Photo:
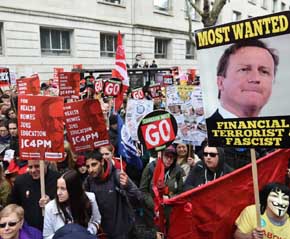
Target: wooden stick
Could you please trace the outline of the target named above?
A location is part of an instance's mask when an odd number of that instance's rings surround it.
[[[260,206],[259,191],[258,180],[258,176],[256,160],[256,156],[255,149],[251,148],[250,151],[251,155],[252,169],[253,185],[254,189],[254,195],[255,201],[256,211],[257,227],[261,227],[261,221]]]
[[[120,160],[121,172],[123,172],[123,168],[122,159],[122,155],[120,155]]]
[[[45,167],[44,163],[45,164],[44,160],[40,160],[40,179],[41,193],[41,197],[45,197],[46,193],[45,192],[45,178],[44,165]],[[44,217],[44,208],[42,208],[42,213]]]

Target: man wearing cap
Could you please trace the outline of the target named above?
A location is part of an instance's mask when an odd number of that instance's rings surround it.
[[[175,147],[171,145],[164,150],[162,159],[164,166],[164,182],[165,186],[164,193],[164,197],[171,197],[178,194],[182,192],[183,180],[184,172],[179,165],[176,164],[177,159],[177,155]],[[144,218],[147,228],[155,228],[154,221],[154,194],[152,189],[153,183],[152,181],[154,172],[156,165],[156,161],[153,161],[146,166],[142,174],[140,185],[140,190],[144,193],[145,209],[145,213]]]

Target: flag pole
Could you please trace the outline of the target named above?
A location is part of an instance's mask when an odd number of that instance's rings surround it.
[[[252,148],[250,150],[251,155],[252,173],[253,180],[254,194],[256,210],[256,213],[257,227],[261,227],[261,221],[260,204],[259,192],[258,179],[258,174],[256,160],[256,155],[255,150],[256,149]]]

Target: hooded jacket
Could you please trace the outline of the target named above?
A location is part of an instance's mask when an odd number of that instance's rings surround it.
[[[199,161],[190,171],[188,176],[184,184],[184,191],[200,186],[218,178],[233,171],[233,169],[226,164],[225,161],[225,157],[224,150],[221,148],[217,147],[218,155],[219,156],[218,163],[217,167],[215,171],[211,171],[206,165],[204,161],[204,160]]]

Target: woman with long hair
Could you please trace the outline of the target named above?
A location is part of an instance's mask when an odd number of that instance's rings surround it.
[[[45,210],[43,233],[44,239],[51,239],[54,235],[57,230],[66,224],[71,223],[78,224],[86,228],[92,234],[97,234],[98,229],[101,221],[101,217],[96,201],[94,193],[85,192],[82,185],[82,182],[78,173],[74,170],[69,170],[60,177],[57,182],[57,194],[55,199],[46,205]]]

